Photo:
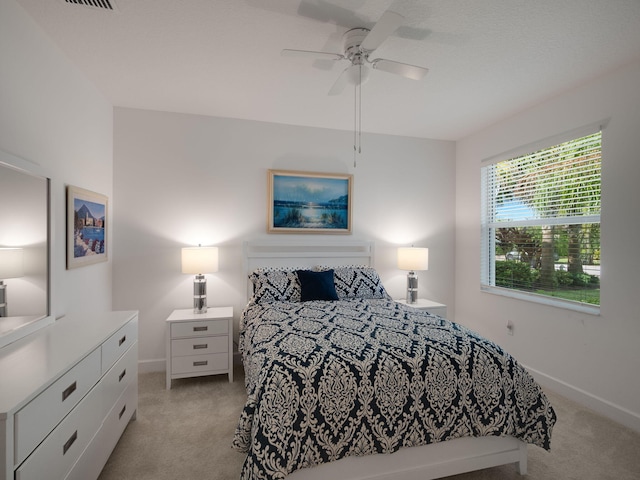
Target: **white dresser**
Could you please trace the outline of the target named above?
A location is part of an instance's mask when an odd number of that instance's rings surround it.
[[[65,316],[51,325],[0,349],[0,480],[89,480],[97,478],[126,426],[137,412],[138,313],[134,311]]]

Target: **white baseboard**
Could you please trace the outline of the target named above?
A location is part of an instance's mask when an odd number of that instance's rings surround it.
[[[163,357],[163,359],[147,360],[140,360],[138,363],[138,369],[139,373],[164,372],[166,371],[166,361]]]
[[[547,388],[608,418],[634,430],[640,433],[640,414],[631,411],[623,407],[559,380],[555,378],[524,365],[523,365],[532,375],[540,385]]]

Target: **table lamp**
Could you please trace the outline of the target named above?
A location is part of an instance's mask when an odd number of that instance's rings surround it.
[[[193,298],[194,313],[199,314],[207,313],[206,282],[205,273],[213,273],[218,271],[218,247],[199,247],[188,247],[182,248],[182,273],[187,274],[195,274]]]
[[[428,270],[428,248],[408,247],[402,247],[398,249],[397,259],[398,263],[398,268],[404,270],[408,270],[407,279],[407,291],[406,304],[413,304],[417,302],[418,296],[418,275],[414,272],[421,270]]]

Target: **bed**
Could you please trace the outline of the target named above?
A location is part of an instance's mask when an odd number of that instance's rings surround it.
[[[233,447],[247,454],[240,479],[245,480],[277,479],[308,480],[324,478],[359,479],[423,479],[435,478],[513,462],[521,474],[526,474],[527,443],[549,450],[555,413],[537,383],[514,359],[495,344],[460,325],[391,300],[373,266],[373,244],[369,242],[339,242],[321,245],[254,242],[245,244],[245,264],[250,280],[250,296],[240,321],[239,346],[243,359],[248,396],[235,433]]]

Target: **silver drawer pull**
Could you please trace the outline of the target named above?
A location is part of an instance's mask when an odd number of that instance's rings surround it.
[[[76,440],[78,435],[77,429],[63,446],[63,455],[66,454],[66,453]]]
[[[119,341],[118,347],[119,346],[121,346],[126,340],[126,335],[124,335]]]
[[[77,388],[77,384],[74,380],[74,382],[62,392],[62,401],[65,401]]]
[[[206,366],[208,363],[208,361],[204,360],[206,361],[197,361],[193,362],[193,366]]]
[[[126,373],[126,369],[124,369],[121,374],[120,374],[118,378],[119,378],[119,382],[125,377]]]
[[[121,419],[124,414],[126,410],[126,404],[125,404],[119,414],[119,419]]]
[[[206,331],[208,330],[208,326],[195,326],[197,327],[193,327],[193,331],[195,332]]]
[[[199,344],[197,345],[193,345],[193,349],[206,349],[208,346],[208,344]]]

